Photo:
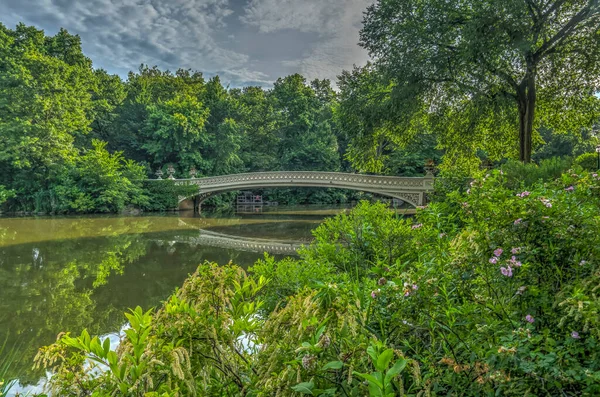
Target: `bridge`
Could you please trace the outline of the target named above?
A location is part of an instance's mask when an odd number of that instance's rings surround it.
[[[187,197],[179,197],[180,208],[187,207],[196,208],[206,199],[214,195],[229,191],[282,187],[315,187],[347,189],[373,193],[402,200],[414,206],[421,206],[427,204],[427,194],[433,191],[434,177],[429,169],[425,177],[407,177],[385,176],[332,172],[296,171],[259,172],[198,178],[180,179],[173,178],[171,171],[169,178],[173,180],[176,185],[198,185],[198,193]]]

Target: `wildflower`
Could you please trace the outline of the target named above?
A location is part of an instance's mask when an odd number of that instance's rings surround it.
[[[514,254],[519,254],[521,251],[521,247],[514,247],[511,249],[511,253]]]
[[[519,197],[523,198],[529,196],[531,193],[529,191],[525,191],[519,194],[517,194],[517,197]]]
[[[512,268],[509,266],[505,267],[501,267],[501,269],[500,269],[502,274],[507,277],[512,277]]]
[[[417,229],[423,226],[420,222],[419,224],[412,225],[411,229],[412,228],[413,229]]]
[[[592,177],[596,178],[599,176],[597,175],[599,174],[595,173],[591,175],[593,176]]]
[[[581,260],[579,264],[581,266],[585,265],[587,262],[588,261],[582,260]]]
[[[462,205],[463,208],[467,208],[469,207],[469,203],[467,202],[463,202]]]
[[[518,224],[522,223],[522,219],[520,218],[519,218],[514,221],[514,225],[518,225]]]
[[[439,236],[439,238],[442,238],[446,236],[448,234],[444,233],[440,233]]]
[[[302,357],[302,366],[307,370],[311,370],[315,368],[316,366],[317,361],[317,357],[316,356],[311,354],[308,354]]]
[[[496,264],[497,262],[497,258],[495,257],[493,257],[489,259],[489,262],[492,264]]]
[[[418,291],[418,285],[414,284],[412,285],[412,289],[416,291],[417,289]]]
[[[501,248],[496,248],[498,249],[494,250],[494,254],[496,257],[500,257],[502,254],[503,253],[503,249]]]
[[[542,198],[540,199],[544,205],[548,208],[552,208],[552,204],[551,204],[550,200]]]
[[[509,261],[510,264],[517,267],[521,267],[522,265],[522,263],[516,259],[517,258],[513,255]]]
[[[378,289],[371,292],[371,297],[374,299],[376,299],[380,292],[380,290]]]
[[[572,331],[571,333],[571,337],[575,339],[580,339],[580,336],[578,332],[576,331]]]
[[[527,322],[532,323],[535,321],[534,317],[529,314],[527,315],[526,315],[525,319]]]
[[[407,289],[404,293],[404,296],[407,297],[410,295],[410,291],[408,290]]]
[[[574,186],[570,185],[572,186],[570,186],[564,189],[567,191],[572,191],[574,190]]]
[[[378,285],[382,286],[386,284],[387,282],[386,278],[382,277],[378,280]]]

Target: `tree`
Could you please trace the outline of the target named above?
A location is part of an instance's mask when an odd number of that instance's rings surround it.
[[[18,209],[29,209],[33,196],[48,189],[51,182],[64,165],[72,162],[77,153],[74,143],[75,138],[88,134],[90,122],[89,116],[92,106],[91,93],[94,81],[90,61],[82,55],[79,36],[72,36],[62,29],[55,37],[46,37],[43,31],[20,24],[12,31],[0,23],[0,183],[17,191]]]
[[[379,0],[367,10],[361,35],[361,43],[375,59],[377,67],[391,82],[394,114],[392,119],[398,126],[390,132],[412,135],[424,127],[438,131],[450,158],[454,150],[468,148],[473,154],[480,141],[497,159],[509,149],[500,141],[507,140],[514,142],[518,130],[519,157],[522,162],[530,162],[536,131],[541,125],[562,132],[592,125],[600,113],[599,99],[593,95],[600,89],[600,2],[596,0],[467,0],[458,2],[442,0]],[[489,142],[500,143],[495,150]],[[510,150],[516,153],[516,146],[511,145]]]

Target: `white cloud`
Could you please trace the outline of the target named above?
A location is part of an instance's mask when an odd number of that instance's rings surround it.
[[[81,36],[84,50],[96,65],[112,70],[136,70],[141,63],[172,69],[190,68],[210,73],[218,70],[233,71],[233,75],[251,80],[256,77],[255,73],[244,68],[250,57],[246,54],[229,50],[219,45],[214,37],[225,27],[224,19],[233,12],[229,7],[227,0],[91,0],[84,1],[69,0],[4,0],[0,5],[0,15],[10,14],[13,20],[22,21],[44,27],[51,26],[55,32],[61,26]]]
[[[258,28],[259,32],[267,34],[289,29],[318,34],[320,39],[315,42],[311,50],[298,56],[295,60],[282,61],[282,65],[289,67],[297,67],[299,71],[310,79],[315,78],[328,78],[334,82],[341,70],[351,68],[353,64],[364,64],[368,59],[367,52],[358,46],[359,37],[358,32],[361,25],[363,13],[372,0],[342,0],[338,1],[306,0],[301,1],[291,0],[251,0],[245,14],[240,18],[242,22]]]

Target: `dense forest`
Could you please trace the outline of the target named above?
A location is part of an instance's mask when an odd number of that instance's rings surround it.
[[[5,210],[45,212],[115,212],[130,204],[145,209],[161,209],[140,180],[155,177],[154,172],[171,164],[176,168],[175,177],[186,178],[190,169],[195,168],[199,177],[256,171],[299,170],[338,171],[354,172],[344,156],[349,139],[338,116],[339,96],[328,80],[308,80],[297,74],[278,79],[268,91],[259,87],[230,88],[223,85],[218,76],[207,79],[200,73],[188,70],[164,71],[143,65],[124,81],[118,76],[93,68],[92,61],[83,54],[79,37],[61,29],[55,36],[48,36],[41,30],[21,24],[12,30],[0,24],[0,198],[6,199]],[[427,157],[440,157],[434,149],[435,141],[430,140],[415,154],[412,150],[397,154],[387,169],[388,173],[419,174]],[[337,202],[348,198],[343,191],[315,189],[296,191],[286,190],[266,192],[268,196],[282,202]]]
[[[232,88],[223,85],[217,75],[207,79],[201,73],[190,70],[166,71],[144,65],[136,72],[130,72],[126,80],[93,67],[92,61],[84,55],[80,38],[62,29],[53,37],[34,27],[19,24],[14,30],[0,24],[0,201],[5,211],[60,213],[71,212],[118,212],[129,206],[149,210],[171,209],[174,205],[162,196],[176,196],[172,190],[144,184],[142,179],[155,178],[156,170],[174,166],[178,178],[188,177],[190,168],[196,169],[199,177],[254,171],[305,170],[359,172],[412,176],[422,174],[425,161],[432,160],[453,174],[471,172],[482,163],[500,162],[519,155],[514,144],[519,130],[514,123],[490,129],[494,120],[481,120],[507,112],[483,106],[479,115],[461,107],[452,114],[435,114],[439,107],[418,94],[413,101],[401,92],[408,87],[398,83],[398,70],[387,70],[388,63],[375,63],[341,73],[336,90],[328,79],[309,81],[299,73],[278,79],[270,89],[255,87]],[[597,120],[599,101],[591,95],[586,101],[586,112],[579,111],[576,126],[561,130],[547,123],[535,131],[531,156],[534,161],[559,156],[574,156],[593,151],[590,126]],[[285,203],[333,203],[356,197],[356,193],[330,189],[278,189],[264,192],[267,198]],[[214,204],[227,203],[228,195],[212,198]],[[378,44],[365,40],[365,46],[374,52]],[[423,108],[433,110],[425,117]]]

